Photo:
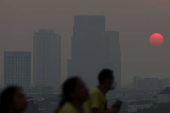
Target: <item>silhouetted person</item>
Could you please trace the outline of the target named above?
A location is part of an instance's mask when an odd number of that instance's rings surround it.
[[[116,113],[120,110],[116,109],[107,109],[107,105],[106,98],[105,96],[108,91],[113,89],[115,88],[114,75],[113,71],[112,71],[108,69],[104,69],[99,73],[98,78],[99,86],[91,91],[89,98],[86,103],[85,105],[86,113]]]
[[[27,104],[24,93],[23,94],[22,88],[15,86],[11,86],[3,90],[0,96],[0,113],[21,113],[26,110],[27,106]]]
[[[59,107],[56,111],[56,113],[84,113],[84,110],[83,103],[87,100],[88,96],[88,89],[87,89],[85,84],[84,83],[81,79],[77,77],[72,77],[74,78],[71,78],[65,81],[65,82],[62,87],[62,100],[59,105]]]

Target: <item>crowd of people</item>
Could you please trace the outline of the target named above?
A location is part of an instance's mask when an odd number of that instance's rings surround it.
[[[56,108],[55,113],[118,113],[120,110],[120,108],[107,108],[107,103],[105,95],[110,90],[114,90],[116,85],[114,79],[114,73],[112,70],[108,69],[104,69],[99,73],[98,78],[99,85],[89,93],[88,89],[86,85],[82,79],[76,76],[77,77],[68,78],[64,83],[62,86],[62,90],[61,101],[59,104],[58,108]],[[2,91],[0,98],[0,113],[21,113],[25,111],[27,107],[27,104],[25,96],[23,92],[22,88],[15,86],[10,86]]]

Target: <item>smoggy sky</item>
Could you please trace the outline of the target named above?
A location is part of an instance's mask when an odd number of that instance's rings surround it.
[[[133,76],[152,77],[156,77],[161,78],[170,76],[170,50],[169,52],[170,44],[170,12],[170,2],[167,0],[1,0],[0,3],[0,68],[0,74],[3,75],[3,51],[32,51],[33,47],[33,32],[39,29],[55,29],[55,32],[62,35],[62,80],[64,80],[67,74],[67,59],[70,58],[71,38],[73,29],[73,19],[74,15],[106,15],[106,30],[115,30],[120,32],[120,41],[122,56],[122,84],[127,85],[131,80]],[[158,47],[150,46],[149,39],[150,35],[156,32],[160,33],[164,36],[165,40],[164,44]]]

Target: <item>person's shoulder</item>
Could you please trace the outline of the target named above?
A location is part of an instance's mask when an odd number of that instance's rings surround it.
[[[73,106],[68,102],[67,101],[59,111],[59,113],[77,113],[77,112]]]
[[[96,88],[91,91],[91,95],[100,95],[101,93],[100,89],[98,88]]]

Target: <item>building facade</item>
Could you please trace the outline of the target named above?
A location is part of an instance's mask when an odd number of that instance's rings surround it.
[[[31,93],[38,94],[53,94],[54,92],[53,93],[54,89],[55,88],[48,86],[36,86],[31,88]]]
[[[60,86],[61,66],[61,35],[55,33],[54,30],[50,29],[40,29],[39,32],[34,32],[33,41],[33,70],[33,80],[34,86],[48,86],[57,87],[59,84]]]
[[[0,87],[3,87],[4,83],[4,78],[1,74],[0,76]]]
[[[121,78],[120,51],[119,36],[119,32],[113,31],[105,31],[105,16],[75,16],[74,19],[74,23],[72,41],[71,58],[68,62],[68,74],[69,78],[71,76],[78,75],[83,79],[84,79],[88,86],[88,87],[92,88],[97,86],[98,84],[97,78],[98,74],[103,68],[107,68],[111,69],[115,71],[115,78],[118,84],[119,87],[120,85]]]
[[[135,101],[137,102],[132,102],[128,103],[128,113],[135,113],[139,110],[147,109],[152,107],[153,105],[151,101]]]
[[[30,88],[31,82],[31,52],[4,52],[4,86],[13,85],[18,85],[23,87],[27,89]]]
[[[135,76],[133,79],[133,88],[138,89],[163,89],[167,87],[169,87],[169,78],[160,79],[156,78],[142,78],[138,76]]]
[[[170,101],[170,87],[168,87],[166,88],[159,93],[158,94],[158,103],[169,103]]]
[[[121,53],[120,48],[119,33],[118,31],[105,31],[103,35],[103,37],[105,40],[104,49],[103,53],[105,54],[105,68],[108,68],[114,70],[114,74],[117,84],[118,88],[122,87],[121,86]]]
[[[27,104],[27,110],[23,113],[39,113],[39,105],[37,100],[32,97],[28,97],[26,98]]]
[[[138,88],[139,86],[139,80],[143,79],[142,78],[138,76],[134,76],[136,77],[133,77],[133,81],[132,86],[134,88]]]

